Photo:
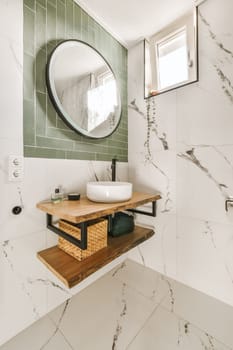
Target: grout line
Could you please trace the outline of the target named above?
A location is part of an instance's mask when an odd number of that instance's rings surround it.
[[[48,57],[47,46],[47,36],[48,32],[47,34],[48,20],[48,1],[46,0],[45,16],[46,16],[45,20],[46,24],[45,29],[46,47],[45,45],[46,55],[46,64],[47,62]],[[45,114],[46,112],[45,117],[46,117],[45,120],[45,133],[47,137],[48,125],[48,94],[46,89],[45,93],[46,97],[46,102],[45,106],[46,106]]]
[[[72,38],[75,39],[76,39],[76,35],[75,32],[76,34],[75,27],[75,5],[76,5],[75,1],[73,1],[72,8],[73,13],[73,17],[72,32]]]
[[[59,327],[58,331],[63,337],[67,343],[71,350],[75,350],[70,342],[63,332],[60,330],[60,329]]]
[[[143,323],[142,327],[141,327],[132,339],[128,344],[129,345],[127,345],[125,350],[128,350],[134,341],[145,327],[146,325],[149,321],[153,315],[159,308],[167,296],[167,295],[160,301],[161,302],[157,304],[153,309],[151,313]]]
[[[178,107],[179,97],[176,89],[175,99],[176,105],[176,111],[175,109],[176,117],[176,127],[175,134],[176,138],[175,147],[175,151],[176,155],[175,160],[175,201],[175,228],[176,232],[175,233],[175,250],[176,248],[175,255],[175,265],[176,263],[175,270],[175,275],[177,279],[178,271],[178,230],[177,211],[177,190],[178,186],[177,184],[178,164],[178,155],[177,157],[178,151],[178,147],[177,149],[178,143],[177,144],[178,134]]]
[[[34,10],[24,3],[24,7],[26,8],[35,14],[36,10],[35,8]]]
[[[178,213],[176,213],[177,219],[177,227],[181,225],[178,224],[179,219],[183,219],[195,221],[204,223],[205,222],[207,221],[214,224],[226,226],[231,227],[233,226],[233,223],[232,223],[228,221],[225,222],[215,221],[211,219],[207,218],[194,217],[190,215],[182,215]]]
[[[40,3],[37,2],[39,1],[35,0],[35,3],[39,3],[37,4],[44,9],[46,9],[46,4],[45,6]],[[47,3],[47,0],[46,1]]]
[[[128,284],[129,283],[122,278],[117,276],[114,278],[122,283],[125,283],[127,288],[132,291],[136,294],[147,300],[151,302],[153,302],[153,296],[148,296],[144,294],[138,290],[134,287]],[[166,294],[163,298],[162,298],[164,302],[165,296],[166,298],[169,292],[168,290]],[[156,307],[159,303],[161,302],[157,303],[156,302]],[[142,266],[145,268],[146,268],[143,264]]]
[[[33,103],[34,113],[34,140],[35,146],[37,143],[36,137],[37,125],[37,107],[36,90],[37,92],[36,85],[36,73],[37,69],[36,50],[36,43],[37,39],[36,32],[37,14],[36,9],[36,1],[35,3],[35,7],[34,26],[34,39],[33,37],[34,43],[33,48],[34,70],[34,84],[33,89],[34,89],[33,93],[34,99]]]
[[[66,22],[67,16],[67,0],[64,0],[65,14],[64,18],[65,20],[65,32],[64,35],[66,40],[67,38],[67,20]]]
[[[41,229],[37,229],[36,231],[33,230],[28,233],[21,235],[13,237],[7,237],[5,240],[3,236],[0,240],[0,245],[5,242],[8,241],[12,242],[13,241],[18,241],[16,240],[21,239],[29,236],[31,237],[32,235],[36,235],[40,233],[44,233],[46,231],[46,227],[41,227]]]
[[[50,147],[36,146],[28,145],[24,145],[24,147],[35,149],[48,150],[53,151],[57,151],[64,152],[67,158],[67,153],[70,152],[84,155],[87,154],[95,154],[94,159],[92,158],[68,158],[66,159],[74,160],[84,160],[91,161],[89,160],[95,161],[93,160],[100,161],[105,161],[107,162],[111,160],[111,157],[113,157],[113,155],[105,153],[102,153],[99,155],[105,157],[106,155],[106,159],[97,159],[98,153],[94,153],[90,151],[74,151],[71,149],[54,148]],[[121,155],[119,155],[119,162],[125,163],[128,161],[126,160],[122,160],[124,159],[128,156],[123,154]],[[34,155],[32,156],[27,156],[27,158],[45,158],[47,157],[43,157]],[[61,157],[63,158],[54,158],[57,159],[64,159],[66,158]],[[52,158],[48,157],[50,158],[48,159],[54,159]],[[107,159],[107,156],[108,157],[110,158]]]
[[[172,314],[173,315],[179,320],[181,320],[185,322],[187,322],[192,326],[206,335],[207,335],[211,337],[221,344],[225,346],[230,350],[231,350],[230,346],[220,340],[211,334],[206,330],[201,328],[197,325],[196,324],[191,322],[187,319],[183,318],[182,316],[177,313],[173,311],[171,313],[171,310],[163,305],[160,305],[161,308],[165,311]],[[193,289],[192,288],[188,286],[189,289]],[[177,282],[175,282],[181,284],[183,283]],[[204,294],[203,292],[202,294]]]

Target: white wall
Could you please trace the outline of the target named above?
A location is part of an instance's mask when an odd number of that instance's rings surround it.
[[[148,224],[153,224],[157,233],[152,241],[147,242],[133,252],[132,257],[161,272],[233,306],[233,209],[226,213],[224,207],[225,198],[233,194],[233,24],[232,19],[233,5],[232,0],[206,0],[199,8],[199,34],[200,78],[199,82],[156,97],[150,100],[150,108],[155,109],[153,121],[153,110],[150,118],[151,127],[147,144],[148,121],[146,117],[146,106],[143,97],[143,48],[141,43],[129,51],[129,156],[130,178],[137,183],[138,189],[149,188],[161,191],[163,198],[159,205],[157,219],[146,219]],[[166,151],[166,141],[169,147]]]
[[[74,190],[84,193],[86,182],[90,179],[94,180],[94,170],[100,179],[107,179],[110,174],[110,162],[96,162],[69,160],[25,159],[25,177],[21,183],[9,183],[7,175],[7,160],[9,155],[23,155],[23,149],[23,21],[23,0],[0,0],[0,7],[0,78],[0,103],[1,117],[0,142],[0,277],[0,345],[55,307],[91,283],[126,257],[121,257],[96,273],[74,288],[69,290],[51,273],[44,266],[36,257],[37,252],[55,244],[57,239],[54,234],[47,231],[45,227],[45,215],[35,207],[37,202],[49,197],[52,191],[58,184],[62,184],[67,191]],[[127,163],[117,163],[118,179],[127,179],[128,167]],[[15,217],[11,212],[13,206],[20,204],[20,193],[21,191],[24,209],[21,215]]]

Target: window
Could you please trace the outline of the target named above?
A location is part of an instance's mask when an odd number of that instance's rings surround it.
[[[159,90],[184,82],[188,80],[188,61],[187,38],[186,30],[185,28],[176,33],[173,34],[167,38],[159,42],[155,45],[157,61],[157,66],[158,86]]]
[[[144,41],[144,56],[145,64],[144,68],[145,94],[145,98],[151,97],[181,86],[198,81],[197,29],[197,8],[191,8],[188,12],[167,26]]]

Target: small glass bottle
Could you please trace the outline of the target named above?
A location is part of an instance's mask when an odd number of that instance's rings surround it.
[[[63,191],[61,187],[59,187],[55,188],[55,189],[51,196],[51,201],[55,204],[60,202],[64,199],[64,195]]]

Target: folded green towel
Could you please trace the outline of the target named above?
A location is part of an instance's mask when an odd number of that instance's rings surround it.
[[[110,233],[109,234],[113,237],[117,237],[122,235],[127,234],[133,231],[134,229],[134,217],[131,215],[126,214],[126,213],[125,213],[120,212],[116,213],[112,220],[112,228]]]

